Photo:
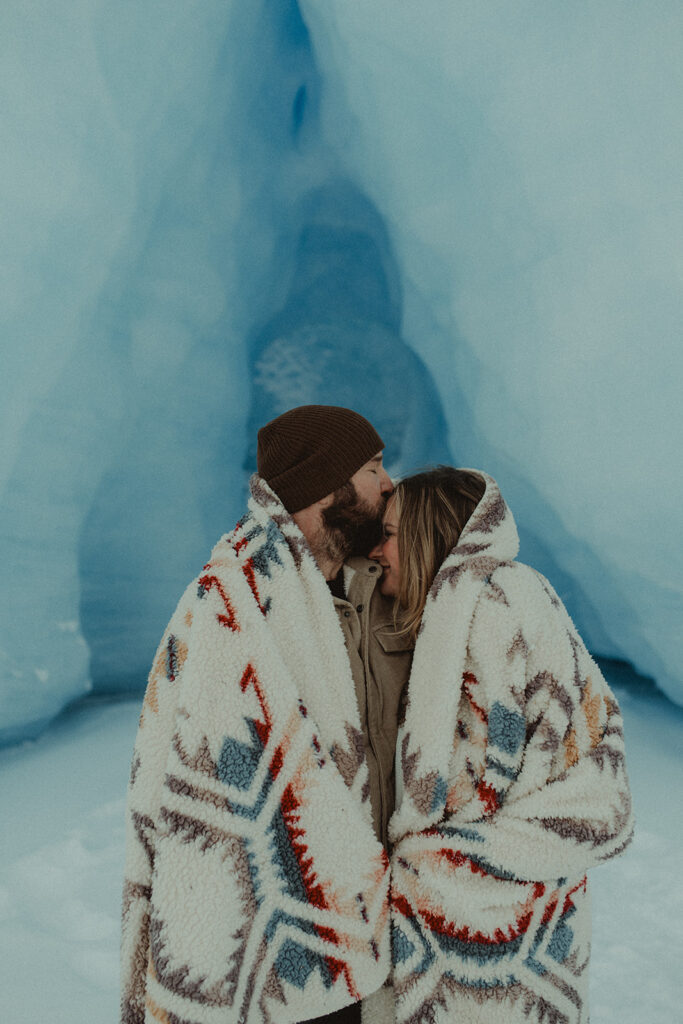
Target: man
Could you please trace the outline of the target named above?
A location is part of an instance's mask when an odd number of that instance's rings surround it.
[[[382,465],[383,442],[369,422],[349,409],[306,405],[287,412],[258,431],[258,474],[252,478],[249,511],[215,547],[209,563],[183,596],[158,649],[145,697],[131,774],[122,950],[122,1023],[217,1024],[319,1020],[344,1024],[361,1021],[360,1000],[379,997],[389,971],[387,824],[393,808],[393,763],[399,699],[409,671],[410,653],[392,628],[391,604],[377,589],[378,566],[358,554],[374,546],[391,482]]]

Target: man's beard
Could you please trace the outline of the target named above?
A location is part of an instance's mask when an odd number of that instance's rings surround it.
[[[379,542],[382,536],[382,518],[386,505],[387,497],[382,496],[376,509],[359,497],[353,483],[349,481],[333,493],[333,503],[322,511],[322,528],[315,547],[333,562],[343,561],[354,555],[366,556]]]

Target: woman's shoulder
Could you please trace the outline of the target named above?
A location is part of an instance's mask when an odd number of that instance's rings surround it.
[[[490,575],[490,579],[503,587],[512,591],[517,590],[525,590],[531,593],[543,594],[548,598],[559,602],[560,599],[549,581],[541,572],[526,563],[516,560],[511,560],[500,563]]]
[[[514,618],[532,624],[535,620],[539,626],[545,627],[549,621],[554,620],[566,627],[573,624],[561,599],[548,579],[540,572],[528,564],[517,561],[509,561],[500,564],[488,577],[484,594],[488,591],[493,599],[507,608]]]

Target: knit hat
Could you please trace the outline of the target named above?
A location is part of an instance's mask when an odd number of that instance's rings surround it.
[[[362,415],[343,407],[320,405],[306,405],[289,410],[258,430],[257,466],[259,475],[268,483],[291,514],[314,503],[344,485],[358,469],[384,448],[384,443],[370,423]]]

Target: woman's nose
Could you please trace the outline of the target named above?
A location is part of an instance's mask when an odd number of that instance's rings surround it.
[[[375,560],[379,560],[381,556],[383,543],[381,540],[369,553],[368,557]]]

